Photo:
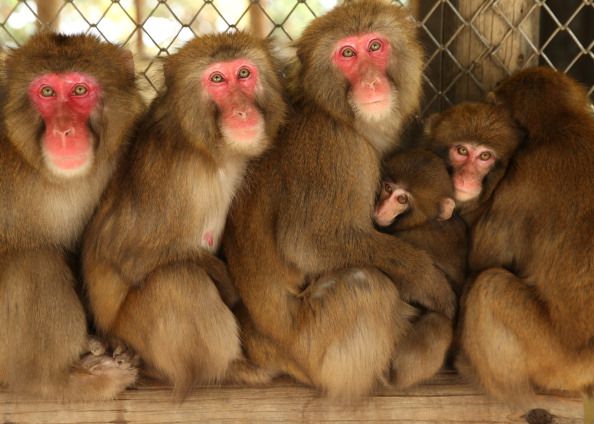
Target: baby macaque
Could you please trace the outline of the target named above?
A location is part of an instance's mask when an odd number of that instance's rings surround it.
[[[437,265],[445,274],[456,292],[460,294],[465,278],[467,246],[465,223],[457,215],[453,214],[455,206],[453,187],[444,162],[437,156],[429,151],[421,150],[414,150],[395,154],[384,164],[384,179],[374,213],[374,221],[381,231],[394,235],[427,252],[434,257]]]

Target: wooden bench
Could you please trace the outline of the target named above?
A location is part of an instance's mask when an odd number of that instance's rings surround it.
[[[231,386],[195,388],[182,403],[175,402],[169,388],[154,382],[141,382],[137,388],[126,391],[114,401],[64,404],[11,394],[0,390],[0,424],[43,423],[174,423],[213,422],[244,423],[279,422],[295,423],[354,422],[437,423],[518,423],[547,424],[584,423],[584,408],[582,398],[575,396],[547,394],[538,394],[536,409],[529,411],[521,411],[489,398],[452,371],[444,371],[427,383],[405,391],[383,389],[355,405],[334,403],[320,396],[313,390],[285,380],[263,387],[243,387]]]

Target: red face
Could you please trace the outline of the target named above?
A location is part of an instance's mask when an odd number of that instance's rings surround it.
[[[390,57],[391,47],[387,39],[378,33],[367,33],[359,35],[347,37],[338,41],[333,54],[332,61],[336,67],[340,70],[351,84],[351,100],[356,111],[368,120],[377,120],[385,117],[390,113],[393,100],[393,95],[391,85],[386,73],[388,62]]]
[[[92,140],[88,126],[90,116],[96,106],[101,93],[100,87],[96,80],[86,74],[75,72],[58,74],[54,73],[43,74],[30,83],[28,93],[29,97],[44,121],[45,131],[42,141],[42,148],[46,164],[55,174],[69,176],[80,174],[89,168],[92,162],[93,154]]]
[[[250,60],[242,58],[226,62],[217,62],[210,65],[202,74],[202,83],[210,97],[221,111],[221,130],[227,141],[242,149],[250,147],[244,145],[257,144],[264,134],[264,120],[255,102],[256,92],[259,86],[259,70]]]
[[[496,160],[495,152],[487,147],[482,145],[477,145],[469,143],[458,143],[450,147],[449,152],[449,159],[453,169],[453,181],[455,192],[455,197],[457,201],[466,201],[471,200],[479,196],[481,192],[483,178],[488,174],[495,164]]]

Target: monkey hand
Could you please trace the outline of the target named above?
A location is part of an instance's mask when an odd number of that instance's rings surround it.
[[[394,280],[399,290],[401,298],[406,302],[417,304],[428,310],[443,313],[448,319],[453,319],[456,312],[457,303],[455,294],[444,274],[434,263],[424,267],[419,267],[410,277],[406,278],[401,277]]]

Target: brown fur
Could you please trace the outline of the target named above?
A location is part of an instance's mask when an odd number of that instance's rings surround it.
[[[225,270],[213,255],[220,234],[215,234],[215,244],[211,252],[201,245],[201,235],[207,225],[223,225],[231,198],[241,183],[250,154],[241,153],[224,141],[219,125],[217,107],[208,97],[200,81],[201,72],[211,63],[243,57],[251,59],[260,71],[260,84],[255,101],[265,121],[266,138],[260,141],[262,151],[275,135],[284,117],[285,106],[273,59],[268,52],[267,44],[242,33],[204,36],[191,41],[165,63],[166,90],[153,103],[140,128],[135,144],[119,177],[115,179],[89,228],[85,241],[84,256],[84,274],[95,322],[102,333],[121,338],[164,378],[173,383],[180,394],[197,382],[208,382],[223,379],[230,363],[241,356],[236,321],[212,283],[224,281]]]
[[[289,82],[299,113],[281,134],[277,146],[255,166],[250,190],[243,193],[234,204],[224,242],[230,272],[246,305],[242,328],[247,352],[251,359],[274,373],[285,372],[308,384],[312,384],[334,397],[347,398],[367,393],[388,368],[395,346],[409,326],[411,308],[402,301],[394,285],[378,268],[394,279],[405,299],[416,299],[430,309],[453,315],[454,297],[444,277],[434,267],[429,255],[395,238],[374,230],[371,218],[376,190],[380,177],[380,159],[386,151],[396,146],[401,126],[418,107],[422,59],[413,24],[401,8],[379,0],[350,2],[313,21],[296,43],[298,59]],[[392,40],[393,56],[386,71],[394,84],[396,103],[391,119],[373,123],[365,122],[356,116],[349,102],[350,88],[344,77],[332,64],[330,58],[334,44],[346,35],[369,31],[381,32]],[[312,281],[304,292],[305,281]]]
[[[0,217],[0,356],[0,382],[8,385],[10,389],[30,392],[50,398],[69,400],[110,399],[136,380],[136,370],[127,363],[120,364],[106,356],[79,358],[88,351],[86,321],[82,305],[76,293],[75,281],[68,256],[77,246],[84,227],[88,221],[120,156],[135,119],[142,109],[142,103],[137,93],[131,55],[118,47],[100,42],[95,37],[42,34],[33,37],[22,47],[9,54],[6,63],[2,129],[0,133],[0,203],[3,207]],[[42,162],[39,136],[42,132],[43,121],[27,97],[28,84],[37,76],[45,72],[78,71],[93,75],[102,87],[103,93],[100,104],[91,117],[89,125],[98,140],[94,146],[95,157],[91,170],[83,176],[68,178],[54,176]]]
[[[381,231],[391,234],[430,254],[449,281],[456,293],[460,294],[465,280],[467,247],[466,226],[459,216],[455,215],[447,220],[438,220],[443,199],[453,199],[453,190],[445,164],[441,159],[429,151],[413,150],[395,154],[385,163],[383,174],[385,179],[404,187],[410,194],[410,209],[403,215],[397,217],[395,222]],[[453,337],[453,321],[442,314],[430,311],[422,315],[407,334],[397,350],[393,364],[393,368],[396,373],[396,383],[402,388],[419,381],[429,378],[442,367]]]
[[[526,145],[514,155],[506,174],[488,201],[488,208],[474,226],[469,263],[471,270],[478,275],[467,297],[462,332],[463,357],[459,361],[461,368],[474,374],[490,394],[515,402],[530,399],[534,387],[568,390],[585,390],[594,383],[594,323],[592,316],[594,301],[594,199],[594,122],[589,112],[586,91],[571,78],[550,69],[533,68],[513,75],[496,90],[495,97],[527,132]]]
[[[455,106],[441,113],[432,115],[428,118],[425,128],[426,145],[446,161],[447,165],[451,170],[451,165],[449,161],[448,150],[451,146],[461,141],[487,145],[495,151],[497,158],[495,164],[483,181],[483,186],[480,196],[476,199],[456,204],[461,216],[470,226],[482,212],[482,208],[505,173],[511,156],[519,146],[521,138],[520,130],[514,123],[505,109],[492,104],[473,102],[467,102]]]

